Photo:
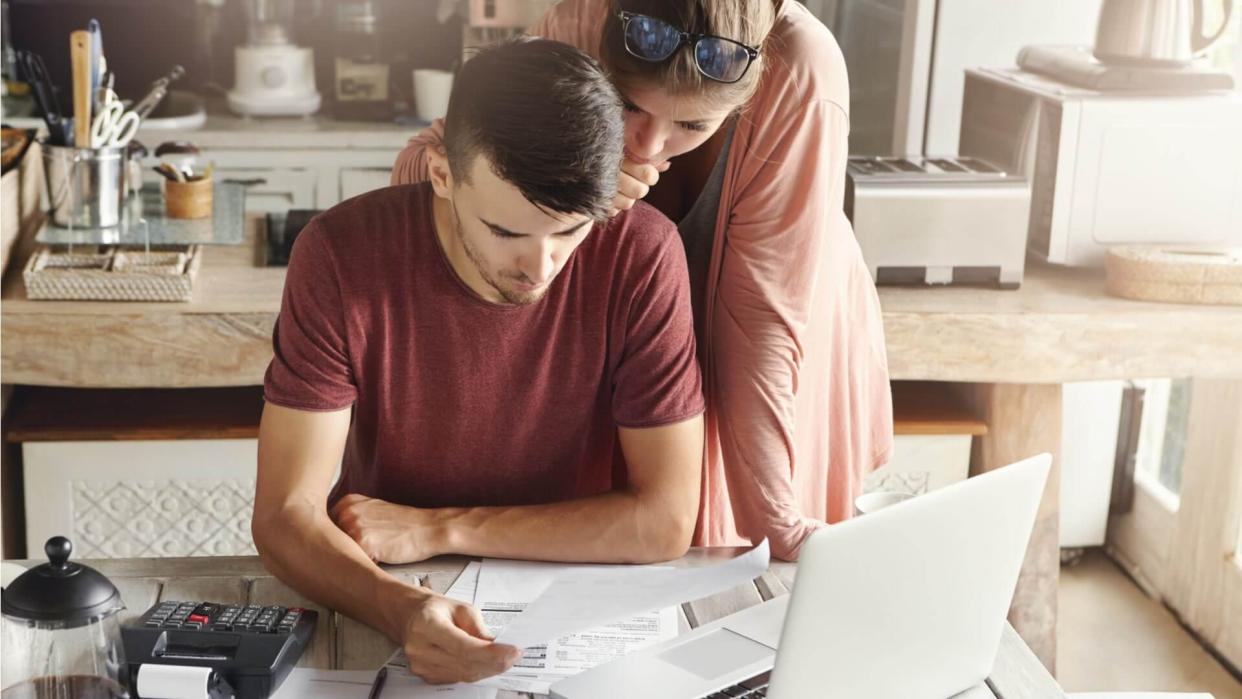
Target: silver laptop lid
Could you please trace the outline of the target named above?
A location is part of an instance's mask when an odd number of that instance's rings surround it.
[[[975,686],[990,673],[1051,463],[1051,455],[1041,454],[895,506],[818,531],[802,548],[795,587],[784,624],[769,693],[770,699],[805,699],[809,697],[867,697],[871,699],[940,699]]]

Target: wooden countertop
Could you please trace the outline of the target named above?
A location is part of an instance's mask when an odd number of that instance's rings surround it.
[[[956,287],[880,288],[890,367],[893,379],[1014,383],[1059,383],[1069,381],[1167,376],[1242,377],[1242,307],[1178,305],[1132,301],[1106,296],[1102,271],[1058,267],[1030,261],[1023,287],[1014,291]],[[192,303],[47,302],[27,300],[16,260],[4,282],[0,329],[0,370],[4,383],[88,387],[180,387],[260,384],[271,354],[270,335],[279,307],[285,269],[257,267],[253,242],[260,237],[262,219],[256,215],[247,221],[247,246],[208,248]]]
[[[298,666],[325,669],[361,670],[378,668],[393,652],[395,644],[369,627],[311,602],[268,574],[257,557],[204,557],[194,558],[82,560],[113,580],[128,608],[119,613],[122,623],[135,619],[160,600],[192,600],[242,604],[297,606],[319,610],[316,634]],[[1012,627],[1005,625],[995,665],[987,681],[951,699],[1065,699],[1065,694]],[[773,561],[768,571],[754,581],[713,596],[679,606],[680,627],[684,631],[787,593],[794,585],[795,564]],[[400,579],[444,593],[470,560],[459,556],[446,556],[411,565],[387,567],[388,571]],[[673,565],[698,566],[721,562],[742,552],[740,548],[694,549]],[[531,695],[501,691],[498,699],[523,699]],[[42,561],[23,561],[19,564],[29,567]]]

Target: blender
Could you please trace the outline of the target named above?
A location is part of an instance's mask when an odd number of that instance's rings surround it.
[[[227,94],[230,110],[245,116],[305,116],[318,111],[322,100],[316,89],[312,49],[296,46],[290,38],[294,7],[294,0],[250,0],[245,6],[247,14],[247,43],[235,49],[235,87]]]

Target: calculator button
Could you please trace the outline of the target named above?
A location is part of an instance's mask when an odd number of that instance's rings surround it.
[[[215,622],[210,628],[214,631],[231,631],[235,629],[231,624],[223,622]]]
[[[144,626],[151,627],[160,627],[164,622],[164,620],[152,618],[144,622]]]

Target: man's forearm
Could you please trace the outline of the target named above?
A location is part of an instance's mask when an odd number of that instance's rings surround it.
[[[612,492],[597,496],[550,504],[504,507],[449,508],[421,511],[429,521],[435,553],[456,553],[474,556],[573,562],[638,563],[661,561],[680,557],[688,548],[694,525],[694,512],[678,512],[678,508],[628,492]]]
[[[287,505],[280,510],[256,515],[252,527],[255,542],[265,565],[273,574],[303,594],[319,603],[366,623],[400,644],[406,608],[430,594],[420,588],[401,582],[381,569],[371,561],[352,539],[336,527],[323,509],[308,503]]]

